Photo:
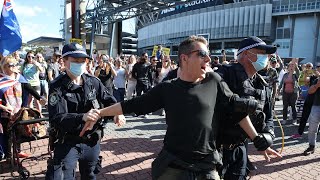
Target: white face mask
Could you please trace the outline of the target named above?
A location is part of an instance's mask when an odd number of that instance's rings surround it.
[[[86,68],[86,63],[78,63],[70,62],[70,71],[73,75],[77,77],[80,76],[85,72]]]
[[[254,63],[251,59],[249,59],[256,70],[257,71],[259,71],[263,69],[267,66],[268,62],[268,55],[266,54],[255,54],[257,55],[257,59]]]

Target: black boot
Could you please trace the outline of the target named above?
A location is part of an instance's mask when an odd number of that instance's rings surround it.
[[[303,154],[306,156],[307,156],[314,153],[315,151],[315,146],[313,145],[309,145],[309,147],[305,150]]]
[[[251,171],[257,170],[257,168],[248,158],[247,163],[247,168]]]

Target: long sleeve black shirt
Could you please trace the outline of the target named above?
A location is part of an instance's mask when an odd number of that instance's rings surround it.
[[[129,113],[134,112],[137,114],[144,114],[155,111],[161,108],[164,108],[166,112],[166,116],[167,130],[164,141],[164,148],[179,157],[188,162],[192,162],[192,157],[212,153],[217,154],[215,142],[217,130],[219,127],[219,123],[214,115],[216,106],[228,106],[229,99],[233,94],[223,80],[215,72],[207,73],[206,78],[200,82],[196,83],[192,83],[184,81],[178,78],[173,80],[164,82],[159,84],[145,94],[138,97],[121,103],[123,113]],[[218,163],[219,158],[215,159]]]

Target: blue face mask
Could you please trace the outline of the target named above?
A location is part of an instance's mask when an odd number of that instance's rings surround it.
[[[86,63],[78,63],[70,62],[70,71],[73,75],[77,77],[82,75],[85,71]]]
[[[252,64],[256,70],[257,71],[259,71],[263,69],[267,66],[268,62],[268,55],[262,54],[257,54],[257,61],[255,62],[253,62],[249,59],[252,63]]]

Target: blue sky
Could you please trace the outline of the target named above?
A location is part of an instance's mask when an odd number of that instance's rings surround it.
[[[60,19],[64,18],[63,9],[60,5],[64,5],[64,0],[13,0],[13,10],[15,13],[19,22],[22,36],[22,41],[25,43],[33,39],[37,38],[41,36],[54,37],[62,37],[62,33],[60,31],[61,27],[60,23]],[[135,24],[133,19],[125,21],[123,25],[123,31],[127,32],[134,33],[135,30],[134,25]]]
[[[13,9],[16,15],[21,28],[22,40],[24,43],[38,37],[42,36],[57,37],[61,37],[61,33],[59,32],[60,28],[60,20],[63,16],[63,8],[59,6],[63,3],[63,0],[14,0],[14,4]]]

